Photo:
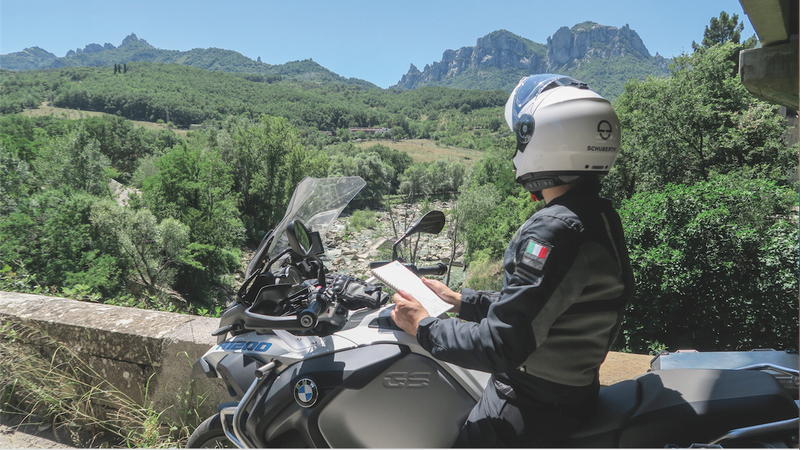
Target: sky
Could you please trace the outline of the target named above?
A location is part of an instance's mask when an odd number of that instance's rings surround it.
[[[701,42],[705,26],[722,11],[737,15],[744,24],[743,40],[753,35],[754,31],[738,0],[412,0],[397,1],[323,0],[0,0],[0,54],[14,53],[36,45],[62,58],[71,49],[82,48],[91,43],[119,45],[132,32],[158,49],[188,51],[192,49],[213,47],[236,51],[254,60],[259,57],[267,64],[281,64],[291,61],[310,59],[341,76],[363,79],[385,88],[395,85],[414,63],[421,71],[425,65],[441,60],[444,50],[473,46],[479,38],[497,30],[504,29],[542,45],[561,27],[589,21],[620,28],[626,25],[638,33],[650,53],[670,57],[690,52],[693,41]]]

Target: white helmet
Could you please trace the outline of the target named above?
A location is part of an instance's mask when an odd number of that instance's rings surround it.
[[[582,178],[599,180],[608,173],[619,151],[620,143],[620,122],[609,101],[589,89],[586,84],[565,75],[541,74],[523,78],[513,91],[505,107],[505,119],[516,136],[517,148],[513,161],[516,172],[516,181],[524,186],[526,190],[536,193],[547,188],[572,182]]]

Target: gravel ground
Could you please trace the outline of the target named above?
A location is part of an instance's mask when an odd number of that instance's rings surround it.
[[[67,436],[61,436],[61,442],[59,442],[59,438],[53,430],[51,425],[38,422],[34,423],[30,422],[22,421],[20,415],[0,414],[0,448],[5,449],[53,449],[76,448],[63,442],[71,442]]]

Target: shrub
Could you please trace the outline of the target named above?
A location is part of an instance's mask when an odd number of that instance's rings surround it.
[[[669,184],[663,192],[636,194],[630,201],[624,202],[620,212],[625,230],[638,292],[627,308],[623,332],[626,346],[631,350],[643,352],[656,341],[671,349],[728,350],[772,347],[779,348],[796,347],[798,331],[797,302],[798,233],[796,223],[789,222],[789,208],[794,191],[763,180],[745,180],[732,176],[720,176],[710,181],[689,186]]]
[[[377,226],[377,222],[375,218],[375,214],[373,211],[365,210],[358,210],[353,213],[349,220],[346,228],[348,232],[357,232],[365,228],[373,229]]]

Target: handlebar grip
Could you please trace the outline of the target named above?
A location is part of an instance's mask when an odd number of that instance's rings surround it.
[[[327,308],[327,304],[323,301],[315,299],[311,301],[306,309],[297,314],[298,323],[305,328],[312,328],[318,324],[318,316]]]
[[[444,275],[447,271],[447,265],[441,262],[435,265],[431,266],[417,267],[415,273],[420,276],[425,275]]]

